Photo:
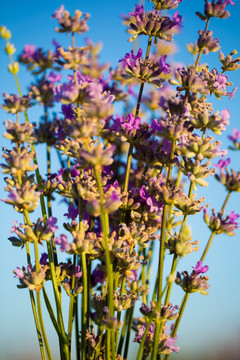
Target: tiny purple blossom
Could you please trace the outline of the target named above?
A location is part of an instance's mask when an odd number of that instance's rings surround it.
[[[228,136],[229,139],[233,141],[238,141],[239,138],[240,140],[240,131],[238,129],[234,128],[233,130],[233,134],[230,136]]]
[[[66,216],[71,219],[74,220],[76,219],[79,213],[78,208],[76,208],[72,205],[71,204],[68,208],[68,213],[65,213],[64,216]]]
[[[165,345],[173,352],[178,353],[180,349],[180,347],[178,346],[174,346],[175,343],[177,339],[177,336],[173,338],[171,337],[167,339]]]
[[[14,224],[10,230],[10,233],[16,232],[17,229],[18,231],[18,223],[15,219],[13,222],[13,224]]]
[[[56,10],[52,16],[52,18],[60,19],[61,18],[65,8],[64,9],[64,5],[61,5],[59,9]]]
[[[47,264],[48,258],[48,254],[44,252],[44,253],[41,254],[40,263],[42,265],[47,265],[48,263]]]
[[[219,160],[217,164],[214,164],[217,168],[222,169],[225,167],[227,167],[231,161],[231,159],[229,158],[225,160],[221,159]]]
[[[130,12],[129,15],[135,17],[135,18],[139,16],[144,13],[144,7],[143,5],[139,6],[138,4],[135,4],[135,10],[134,12]]]
[[[158,123],[157,119],[153,119],[152,124],[151,122],[150,128],[155,131],[161,132],[162,130],[162,126]]]
[[[119,60],[119,62],[123,62],[123,66],[125,67],[126,66],[135,67],[137,63],[139,58],[141,58],[143,52],[141,48],[137,51],[139,52],[135,55],[134,56],[133,49],[130,53],[126,53],[124,58]]]
[[[57,218],[55,217],[51,217],[53,216],[49,217],[49,218],[46,223],[49,229],[53,232],[55,232],[58,228],[58,226],[56,226],[57,220]]]
[[[233,211],[227,216],[229,217],[229,221],[228,224],[232,224],[235,225],[236,228],[238,228],[238,223],[237,223],[234,221],[240,217],[240,216],[239,214],[235,214],[235,212]]]
[[[229,125],[229,123],[230,113],[228,109],[223,109],[221,112],[222,119],[221,119],[224,126],[224,128],[225,130],[225,126],[228,125]]]
[[[23,272],[21,268],[17,267],[17,268],[18,269],[14,270],[15,276],[13,277],[18,278],[20,279],[24,277],[24,276]]]
[[[52,71],[47,77],[47,78],[51,83],[58,82],[62,79],[62,75],[58,73],[57,74]]]
[[[34,45],[32,45],[26,44],[24,48],[24,51],[22,55],[21,54],[21,58],[26,59],[29,57],[32,57],[34,54],[35,53],[35,49],[36,49]]]
[[[198,261],[196,265],[196,267],[192,267],[196,273],[196,275],[200,275],[199,274],[207,272],[209,268],[207,265],[202,267],[202,261]]]
[[[76,268],[75,266],[75,274],[76,278],[81,278],[82,276],[82,271],[81,273],[80,268],[79,264]]]
[[[67,236],[65,234],[61,234],[60,237],[61,238],[54,238],[54,242],[59,245],[60,245],[60,250],[61,252],[66,251],[67,251],[71,250],[71,247],[69,243],[68,242]]]
[[[177,25],[181,26],[180,23],[182,19],[182,16],[178,14],[180,13],[177,11],[176,11],[173,16],[173,19],[175,24],[173,26]]]
[[[213,85],[217,90],[221,90],[226,89],[228,80],[228,76],[220,74],[218,74],[215,79],[215,83],[214,81]]]
[[[165,74],[170,73],[170,68],[169,64],[166,64],[166,60],[167,56],[166,54],[165,56],[161,57],[159,61],[159,70]]]
[[[238,88],[237,85],[232,91],[227,93],[227,96],[229,96],[229,100],[232,100],[235,95],[236,92]]]

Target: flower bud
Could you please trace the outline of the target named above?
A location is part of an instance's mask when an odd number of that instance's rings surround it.
[[[17,74],[19,70],[19,63],[17,62],[12,63],[14,64],[9,64],[8,67],[9,72],[13,74]]]
[[[2,39],[9,40],[11,37],[11,32],[4,26],[0,26],[0,35]]]
[[[6,53],[11,56],[12,55],[14,54],[16,50],[13,44],[12,44],[8,42],[6,45],[5,50]]]

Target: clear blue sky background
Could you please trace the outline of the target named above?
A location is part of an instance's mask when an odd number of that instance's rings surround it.
[[[239,266],[240,240],[238,231],[236,237],[216,236],[206,262],[210,267],[209,274],[211,287],[209,296],[195,294],[191,297],[183,320],[181,325],[178,344],[183,348],[194,349],[198,352],[209,348],[227,344],[240,335],[240,313]],[[53,32],[57,22],[49,17],[63,3],[72,14],[76,8],[91,14],[89,22],[90,30],[88,34],[94,42],[102,41],[104,45],[101,57],[102,62],[109,61],[115,66],[120,58],[132,49],[132,44],[127,42],[128,36],[121,23],[120,14],[126,14],[134,8],[135,0],[109,1],[55,1],[21,1],[13,0],[9,2],[1,2],[0,15],[0,24],[4,24],[11,30],[13,35],[12,40],[19,52],[26,43],[51,49],[53,37],[66,47],[70,38]],[[9,231],[16,216],[11,207],[0,202],[1,218],[1,246],[0,259],[1,281],[0,312],[0,360],[14,360],[21,353],[23,357],[34,348],[38,350],[28,295],[28,291],[16,289],[17,281],[13,278],[12,269],[26,264],[25,252],[11,246],[8,240]],[[203,9],[204,0],[183,0],[179,7],[179,11],[184,17],[182,32],[175,38],[178,43],[178,52],[175,57],[176,62],[191,63],[191,57],[187,52],[184,44],[195,41],[197,37],[197,31],[203,28],[203,24],[195,15],[195,11]],[[235,48],[240,51],[239,25],[240,3],[236,0],[237,5],[228,9],[232,12],[231,18],[224,20],[215,19],[210,23],[210,27],[214,32],[214,36],[219,38],[223,53],[228,54]],[[231,124],[222,138],[226,149],[229,144],[226,136],[231,134],[234,127],[240,128],[239,113],[240,89],[240,71],[232,74],[230,78],[239,88],[233,100],[214,101],[215,110],[227,108],[231,111]],[[191,266],[195,264],[203,250],[209,236],[209,232],[200,216],[192,220],[193,238],[200,240],[200,250],[184,259],[179,266],[180,270],[191,270]],[[210,204],[210,208],[214,207],[218,210],[221,206],[226,193],[219,183],[211,179],[209,188],[200,189],[200,195],[204,195]],[[17,92],[13,77],[7,72],[8,58],[2,51],[0,73],[0,95],[4,91],[8,93],[13,93]],[[234,210],[240,214],[240,194],[234,194],[230,200],[226,212]],[[30,79],[29,75],[22,69],[19,75],[23,93]],[[206,59],[210,64],[210,68],[216,66],[220,67],[216,54],[212,54]],[[231,154],[232,164],[238,171],[239,167],[239,153]],[[174,296],[173,303],[179,303],[182,298],[181,289],[177,289]],[[4,130],[2,122],[10,117],[1,110],[0,119],[1,135]],[[39,115],[33,109],[30,113],[31,121],[37,121]],[[7,197],[3,190],[3,181],[1,177],[0,198]],[[58,207],[55,215],[62,218],[63,209]],[[10,147],[7,141],[1,137],[2,146]],[[146,0],[146,4],[149,9],[151,4]],[[50,329],[50,338],[54,339]],[[5,45],[2,40],[1,49]],[[17,220],[22,221],[20,215]]]

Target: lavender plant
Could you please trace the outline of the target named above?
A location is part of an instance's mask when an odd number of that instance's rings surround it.
[[[99,46],[88,40],[80,47],[75,46],[75,39],[87,32],[89,15],[77,10],[73,16],[61,6],[52,16],[58,24],[56,31],[69,36],[69,47],[65,48],[56,42],[54,51],[27,45],[17,58],[13,58],[15,51],[10,32],[4,25],[0,29],[0,33],[6,44],[5,51],[10,57],[9,70],[16,80],[18,94],[4,94],[3,109],[14,116],[16,120],[6,120],[4,136],[11,141],[12,147],[3,151],[4,162],[2,166],[8,195],[3,201],[21,214],[14,222],[9,239],[12,245],[26,250],[26,265],[13,270],[19,282],[18,287],[28,289],[42,359],[53,359],[42,313],[42,307],[46,308],[59,340],[59,357],[63,360],[71,360],[74,351],[77,359],[127,359],[131,342],[130,336],[134,332],[133,342],[140,344],[135,359],[168,359],[171,353],[178,352],[177,333],[190,293],[208,294],[208,265],[204,264],[207,253],[215,235],[222,234],[234,235],[239,215],[234,212],[225,215],[225,208],[231,193],[240,191],[240,173],[227,168],[230,162],[216,137],[223,134],[229,122],[229,110],[215,111],[210,101],[211,97],[232,99],[236,90],[226,74],[239,68],[240,59],[235,49],[226,57],[220,50],[219,41],[210,29],[212,18],[224,19],[231,15],[226,6],[235,4],[232,0],[205,1],[204,11],[196,13],[202,22],[202,27],[195,42],[187,46],[194,57],[193,65],[177,65],[167,56],[173,51],[172,40],[181,29],[182,16],[175,10],[183,0],[151,0],[151,11],[139,5],[123,19],[132,42],[140,36],[146,39],[146,49],[137,49],[122,56],[116,68],[99,63]],[[198,241],[193,239],[188,221],[190,215],[201,213],[211,233],[205,249],[192,271],[177,272],[178,263],[186,256],[198,250]],[[197,198],[197,188],[208,186],[208,178],[211,174],[228,190],[222,208],[209,214],[204,197]],[[26,95],[22,94],[18,78],[21,63],[34,76]],[[39,172],[37,151],[40,144],[45,144],[47,156],[46,175]],[[203,55],[219,51],[219,65],[211,70],[202,59]],[[28,109],[35,105],[41,105],[43,116],[39,122],[29,122]],[[61,225],[55,216],[58,201],[66,203],[65,222]],[[174,305],[170,302],[173,284],[182,287],[184,296]],[[240,150],[240,132],[236,128],[230,137],[232,150]],[[165,280],[163,274],[166,269],[165,256],[168,252],[172,257],[172,265]],[[152,273],[153,255],[156,250],[159,254],[156,274]],[[55,150],[59,156],[59,165],[53,164],[51,159]],[[64,314],[62,304],[68,302],[68,315]],[[75,336],[76,350],[72,349],[72,337]],[[61,252],[65,254],[65,261],[59,261]],[[116,108],[122,109],[122,114],[116,113]]]

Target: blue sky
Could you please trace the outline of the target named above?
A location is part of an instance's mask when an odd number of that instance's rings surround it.
[[[72,14],[76,8],[91,14],[89,21],[90,31],[87,35],[95,42],[102,41],[103,46],[101,62],[109,61],[115,66],[118,60],[132,49],[132,43],[127,42],[128,36],[121,22],[120,14],[126,14],[132,10],[136,1],[127,0],[117,1],[56,1],[57,0],[35,2],[30,0],[20,1],[12,0],[11,3],[1,2],[0,23],[6,25],[12,32],[12,40],[19,53],[26,43],[47,48],[52,48],[52,40],[55,39],[67,46],[69,39],[64,35],[57,34],[54,30],[57,22],[49,17],[63,3]],[[179,346],[198,349],[226,342],[240,335],[240,310],[238,305],[240,300],[240,292],[238,282],[239,272],[240,234],[238,230],[236,237],[216,236],[206,262],[210,266],[209,274],[211,287],[209,296],[194,294],[190,300],[180,329],[179,340]],[[12,360],[17,359],[16,354],[20,351],[24,353],[37,346],[29,300],[27,291],[16,289],[17,282],[13,277],[12,270],[18,266],[25,264],[25,252],[13,247],[7,240],[12,223],[15,218],[15,213],[10,206],[4,205],[1,201],[0,205],[1,217],[1,239],[0,266],[1,271],[0,324],[0,359]],[[179,7],[179,11],[183,16],[183,25],[182,32],[175,37],[178,44],[178,51],[175,57],[176,61],[189,64],[192,60],[185,48],[185,43],[196,41],[197,31],[203,27],[202,22],[195,15],[195,11],[203,9],[204,0],[183,0]],[[228,8],[232,12],[231,17],[225,20],[213,19],[210,23],[210,29],[214,31],[214,37],[220,38],[220,44],[225,55],[235,48],[240,51],[239,28],[239,20],[240,8],[239,0],[236,0],[237,6]],[[231,115],[229,128],[223,136],[224,148],[228,147],[227,135],[231,134],[234,127],[240,128],[239,114],[240,88],[240,71],[228,76],[239,88],[233,100],[214,101],[215,110],[226,108],[230,110]],[[180,270],[189,270],[197,261],[207,241],[209,233],[200,216],[192,220],[193,237],[200,240],[200,248],[199,253],[190,255],[178,266]],[[200,189],[200,194],[205,196],[210,204],[210,208],[214,207],[218,210],[221,206],[225,195],[224,188],[211,178],[209,188]],[[2,53],[0,72],[0,92],[15,93],[16,88],[13,78],[7,71],[8,59],[6,55]],[[240,214],[240,193],[233,195],[227,207],[226,212],[234,210]],[[30,77],[23,68],[18,75],[24,93]],[[219,66],[216,54],[212,54],[205,59],[210,63],[210,67]],[[11,117],[0,109],[0,127],[3,134],[3,121]],[[239,153],[231,154],[233,166],[239,170]],[[178,303],[182,296],[180,289],[175,292],[173,303]],[[32,110],[31,121],[37,121],[38,112]],[[3,191],[3,182],[1,177],[0,198],[7,196]],[[2,146],[10,147],[8,143],[1,137]],[[65,209],[59,208],[57,216],[62,217],[61,212]],[[146,5],[149,9],[151,4],[146,0]],[[77,46],[82,44],[81,38]],[[1,49],[5,43],[1,41]],[[10,345],[14,342],[14,348]]]

